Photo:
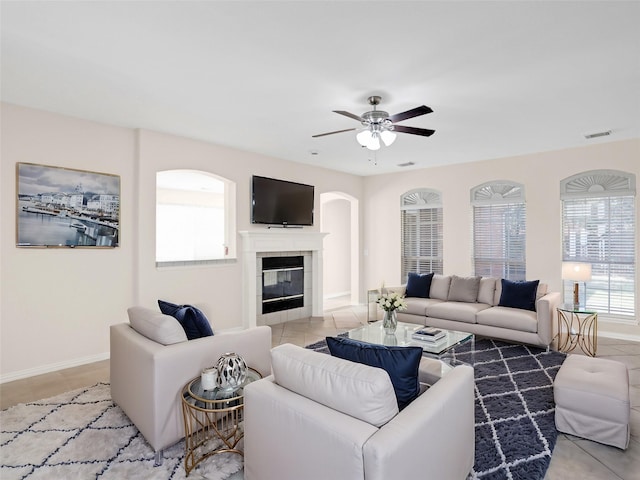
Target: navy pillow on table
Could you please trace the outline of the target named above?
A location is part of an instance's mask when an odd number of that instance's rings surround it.
[[[535,306],[537,290],[539,284],[539,280],[531,281],[512,281],[503,279],[501,280],[502,288],[499,304],[501,306],[524,309],[534,311],[536,310]]]
[[[190,340],[214,335],[209,322],[204,313],[195,307],[188,305],[177,305],[166,301],[158,300],[159,307],[162,313],[176,318],[183,328],[188,339]]]
[[[325,337],[328,347],[332,356],[383,369],[388,373],[395,391],[399,409],[401,410],[419,395],[420,389],[418,378],[418,371],[423,352],[422,347],[390,347],[382,345],[371,344],[341,337]]]
[[[410,297],[429,298],[430,287],[434,273],[425,274],[421,275],[413,272],[408,273],[408,279],[406,287],[405,296]]]

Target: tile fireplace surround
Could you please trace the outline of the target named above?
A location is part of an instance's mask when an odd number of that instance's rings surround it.
[[[323,263],[322,259],[323,239],[327,234],[313,231],[307,231],[300,229],[275,229],[244,231],[239,232],[242,240],[242,313],[243,327],[248,328],[257,325],[257,299],[262,295],[258,291],[258,284],[257,277],[262,274],[258,270],[257,254],[277,253],[288,254],[295,252],[310,252],[311,256],[311,316],[323,316],[323,300],[322,275]]]

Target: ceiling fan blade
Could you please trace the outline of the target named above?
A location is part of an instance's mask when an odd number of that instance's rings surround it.
[[[430,136],[434,134],[436,130],[418,128],[399,125],[394,125],[393,131],[398,132],[411,134],[425,136]]]
[[[315,138],[330,135],[344,132],[357,130],[355,129],[357,128],[349,128],[351,129],[346,129],[342,130],[334,131],[326,133],[314,135],[312,135],[312,138]]]
[[[337,113],[348,117],[356,120],[360,122],[364,121],[363,120],[360,116],[353,114],[349,112],[343,111],[334,111],[332,112]]]
[[[404,112],[389,116],[389,120],[390,120],[394,123],[411,118],[434,112],[431,108],[424,105],[420,106]]]

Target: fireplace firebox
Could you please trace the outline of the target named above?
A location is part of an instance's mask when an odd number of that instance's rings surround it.
[[[286,257],[266,257],[262,259],[262,314],[302,307],[304,304],[304,256],[288,256]]]

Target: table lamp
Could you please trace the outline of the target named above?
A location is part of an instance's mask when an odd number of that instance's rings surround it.
[[[573,301],[574,305],[579,305],[579,281],[585,282],[590,281],[592,277],[591,272],[591,264],[572,262],[563,262],[562,267],[562,279],[574,281]]]

